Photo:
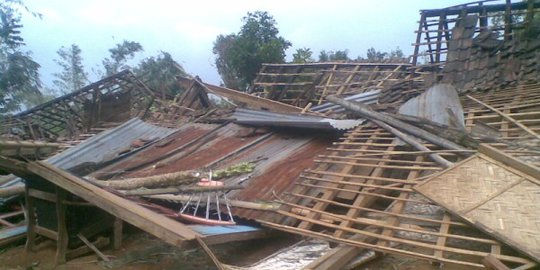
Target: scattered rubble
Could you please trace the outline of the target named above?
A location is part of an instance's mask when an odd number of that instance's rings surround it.
[[[176,78],[185,91],[172,98],[154,92],[127,70],[91,84],[75,92],[7,118],[1,124],[0,159],[0,207],[0,246],[26,239],[25,254],[39,252],[41,240],[48,239],[55,243],[54,265],[60,265],[88,253],[95,253],[102,266],[119,267],[139,261],[142,253],[170,253],[181,259],[192,258],[188,253],[197,248],[199,261],[220,269],[360,269],[385,266],[434,269],[440,266],[450,269],[531,269],[540,264],[540,186],[540,57],[539,34],[535,29],[540,6],[536,1],[497,4],[482,1],[436,10],[422,10],[411,63],[341,63],[263,64],[250,94],[205,83],[199,78]],[[266,239],[287,239],[285,248],[257,263],[236,264],[222,257],[223,245],[255,240],[245,253],[265,248]],[[134,230],[155,237],[158,244],[132,250],[124,241]],[[493,25],[489,18],[503,17],[501,25]],[[291,245],[294,236],[307,239]],[[177,250],[186,250],[185,256],[177,255]],[[522,20],[512,21],[512,16],[522,16]]]

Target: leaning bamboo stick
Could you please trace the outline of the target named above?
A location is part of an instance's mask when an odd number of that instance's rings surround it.
[[[205,252],[211,259],[219,270],[226,270],[226,268],[224,266],[215,255],[202,239],[198,236],[196,238],[197,241],[201,246]]]
[[[375,123],[384,129],[392,133],[402,140],[409,144],[415,148],[420,151],[430,151],[430,149],[424,146],[424,145],[414,138],[405,134],[389,125],[381,121],[374,120]],[[429,157],[439,164],[447,168],[452,166],[453,163],[445,159],[437,153],[429,153]]]
[[[342,99],[332,95],[325,98],[331,102],[342,106],[349,110],[353,111],[366,118],[370,120],[375,120],[384,122],[407,132],[413,135],[428,141],[432,143],[440,146],[446,149],[455,150],[465,150],[467,149],[455,143],[448,140],[435,135],[417,127],[404,122],[387,115],[382,114],[373,110],[367,106],[363,104],[359,103],[355,103],[348,101]]]

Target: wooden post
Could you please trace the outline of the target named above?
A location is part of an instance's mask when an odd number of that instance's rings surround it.
[[[56,197],[57,231],[57,248],[56,255],[55,259],[56,265],[66,263],[66,255],[68,244],[69,237],[66,224],[66,208],[63,202],[65,197],[65,191],[58,187],[56,187]]]
[[[35,228],[36,224],[34,204],[33,198],[29,195],[29,189],[27,185],[26,184],[25,191],[26,208],[27,214],[27,238],[25,248],[26,253],[35,251],[35,239],[36,235]]]
[[[426,16],[424,12],[423,13],[422,11],[421,16],[419,23],[419,27],[418,27],[416,40],[415,47],[413,55],[412,64],[414,66],[416,66],[418,61],[419,51],[422,33],[422,28],[424,20],[425,22]]]
[[[116,250],[120,249],[122,244],[123,228],[123,222],[120,218],[116,217],[115,217],[113,225],[113,246]]]

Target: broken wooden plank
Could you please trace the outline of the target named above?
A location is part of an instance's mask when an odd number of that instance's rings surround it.
[[[105,255],[92,243],[85,237],[81,234],[79,234],[81,233],[77,234],[77,237],[97,255],[104,261],[105,261],[107,262],[111,260]]]
[[[113,194],[93,185],[78,177],[70,174],[45,162],[33,162],[28,165],[29,171],[78,196],[117,217],[155,236],[172,245],[178,246],[187,240],[193,240],[198,235],[183,224],[151,211],[130,201]]]

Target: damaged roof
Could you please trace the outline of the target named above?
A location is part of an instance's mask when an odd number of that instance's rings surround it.
[[[236,123],[245,125],[256,126],[266,126],[296,128],[330,130],[346,130],[351,129],[361,124],[364,121],[360,119],[353,119],[343,120],[307,115],[298,115],[252,110],[239,108],[235,110],[234,114],[232,116],[235,120]]]

